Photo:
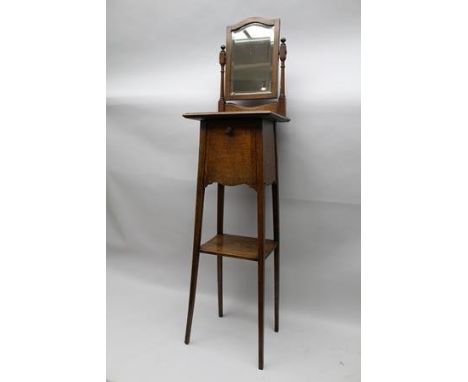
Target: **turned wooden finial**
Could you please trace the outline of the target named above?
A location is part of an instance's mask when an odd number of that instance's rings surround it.
[[[225,86],[224,85],[225,73],[226,55],[225,46],[224,44],[220,46],[221,50],[219,54],[219,63],[221,67],[221,71],[220,92],[220,98],[218,102],[218,111],[225,111],[225,101],[224,90]]]
[[[285,84],[285,62],[287,55],[286,38],[282,37],[280,41],[281,41],[279,52],[279,56],[281,63],[281,71],[280,76],[281,74],[280,85],[280,93],[278,101],[278,112],[283,115],[286,115],[286,107]]]

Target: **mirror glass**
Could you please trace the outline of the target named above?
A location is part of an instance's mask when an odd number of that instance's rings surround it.
[[[231,94],[268,93],[272,91],[272,58],[274,42],[274,27],[256,23],[252,23],[238,30],[232,32],[231,69]]]

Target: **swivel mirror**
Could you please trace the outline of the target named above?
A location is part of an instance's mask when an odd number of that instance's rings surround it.
[[[227,99],[251,99],[272,98],[277,97],[277,79],[279,20],[267,20],[256,18],[251,18],[233,26],[227,28],[227,60],[228,64],[227,69]]]

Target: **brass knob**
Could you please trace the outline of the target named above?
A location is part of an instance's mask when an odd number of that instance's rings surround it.
[[[233,128],[231,126],[227,126],[229,127],[226,127],[225,132],[225,134],[230,135],[234,134],[233,133]]]

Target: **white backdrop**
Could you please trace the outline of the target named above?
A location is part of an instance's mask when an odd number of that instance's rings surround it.
[[[275,338],[279,351],[290,343],[289,352],[296,355],[287,363],[282,356],[273,363],[275,352],[266,336],[265,368],[286,375],[291,366],[306,380],[314,375],[324,380],[359,380],[360,274],[360,1],[330,0],[293,1],[188,1],[110,0],[107,9],[107,57],[108,97],[107,101],[108,305],[108,377],[112,381],[153,380],[184,353],[188,362],[196,356],[201,369],[193,368],[188,375],[206,378],[210,357],[183,345],[190,271],[198,145],[198,126],[196,122],[183,119],[180,114],[190,111],[216,111],[219,92],[218,47],[225,42],[225,27],[249,16],[281,17],[281,36],[287,37],[286,85],[290,123],[278,125],[279,162],[282,253],[280,332]],[[192,336],[194,340],[210,337],[220,324],[232,329],[244,310],[250,338],[244,358],[234,349],[224,364],[239,373],[245,365],[247,375],[256,368],[256,269],[252,264],[234,260],[225,260],[225,319],[216,321],[216,257],[202,255]],[[255,193],[246,186],[226,189],[225,232],[255,235]],[[203,239],[211,237],[215,231],[215,186],[209,186],[206,194]],[[237,349],[228,340],[233,333],[221,331],[215,342],[205,343],[201,350],[216,352],[218,347]],[[272,264],[267,260],[267,299],[272,299]],[[157,351],[162,345],[171,349],[162,357]],[[299,326],[297,336],[281,334]],[[268,229],[271,233],[271,210],[267,209]],[[205,333],[200,325],[209,322]],[[266,311],[272,318],[272,305]]]

